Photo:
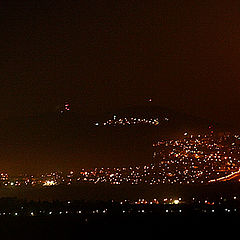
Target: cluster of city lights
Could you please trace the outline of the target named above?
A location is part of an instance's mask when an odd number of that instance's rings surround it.
[[[59,184],[64,182],[68,184],[77,183],[92,183],[96,184],[103,183],[115,184],[117,185],[126,183],[129,184],[148,184],[152,185],[159,184],[203,184],[216,181],[224,181],[236,178],[240,175],[239,169],[240,167],[240,143],[239,138],[234,135],[227,134],[219,136],[207,135],[188,136],[185,134],[184,138],[175,140],[163,140],[153,144],[154,150],[152,163],[137,166],[133,166],[113,168],[104,168],[82,169],[80,172],[73,174],[73,170],[64,177],[59,177],[59,174],[52,175],[52,180]]]
[[[165,123],[170,120],[168,119],[170,118],[164,117],[149,118],[135,117],[118,117],[115,115],[114,114],[113,118],[106,121],[102,123],[101,125],[106,126],[125,126],[144,125],[157,126],[160,124]],[[99,121],[95,123],[96,126],[100,125]]]
[[[69,185],[83,183],[89,183],[98,184],[102,183],[119,185],[120,184],[148,184],[152,185],[161,184],[202,184],[220,181],[239,180],[240,176],[240,137],[237,135],[226,134],[218,135],[195,135],[184,134],[184,137],[180,139],[162,140],[153,144],[153,157],[151,163],[137,166],[117,167],[113,168],[103,167],[88,169],[82,169],[78,172],[70,171],[65,173],[61,172],[53,172],[36,176],[27,176],[11,177],[5,173],[1,173],[0,178],[0,185],[5,186],[23,186],[30,185],[32,186],[39,185],[48,187],[60,184]]]
[[[240,142],[236,135],[226,134],[216,136],[212,135],[199,135],[195,136],[191,135],[182,139],[174,140],[164,140],[153,144],[154,149],[153,158],[160,163],[158,164],[161,166],[162,172],[166,173],[171,178],[171,182],[186,183],[199,183],[212,182],[218,179],[223,181],[232,179],[239,174],[240,164]]]

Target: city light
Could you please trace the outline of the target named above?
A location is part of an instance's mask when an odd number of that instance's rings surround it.
[[[44,182],[43,185],[44,186],[52,186],[57,184],[58,183],[52,180],[48,180]]]
[[[191,135],[190,134],[180,139],[174,139],[160,140],[152,144],[153,148],[153,153],[151,163],[119,167],[106,167],[86,168],[79,171],[59,172],[51,172],[35,176],[32,175],[28,176],[11,177],[6,173],[2,172],[0,176],[0,185],[7,187],[35,186],[38,185],[42,186],[67,185],[86,183],[97,184],[112,184],[116,185],[127,184],[135,185],[142,184],[152,185],[165,184],[209,184],[224,181],[239,181],[240,177],[240,143],[239,136],[227,134],[219,136],[207,135]]]
[[[107,126],[131,126],[142,125],[157,126],[162,124],[166,124],[169,120],[170,119],[164,116],[160,117],[149,118],[139,117],[133,116],[135,117],[118,117],[115,115],[114,114],[113,118],[103,122],[103,123],[100,125]],[[99,123],[97,124],[95,123],[96,126],[98,126],[101,124]]]

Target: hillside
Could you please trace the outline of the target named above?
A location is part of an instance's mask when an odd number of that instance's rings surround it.
[[[139,106],[106,113],[99,115],[86,116],[75,112],[68,112],[63,114],[55,113],[49,113],[40,115],[15,118],[2,120],[0,123],[0,158],[2,169],[8,172],[39,172],[55,170],[76,169],[84,167],[119,166],[124,166],[139,163],[143,163],[151,161],[152,157],[152,142],[163,138],[176,135],[180,136],[186,131],[209,131],[208,127],[213,124],[209,121],[185,114],[176,112],[156,106],[144,107]],[[107,124],[107,120],[113,120],[117,121],[120,119],[126,119],[132,124],[115,124],[115,126]]]

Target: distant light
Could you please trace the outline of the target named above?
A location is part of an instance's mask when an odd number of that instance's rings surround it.
[[[180,201],[178,200],[174,200],[173,203],[175,204],[179,204]]]
[[[99,123],[97,122],[96,121],[95,126],[99,126]]]
[[[52,186],[58,184],[54,181],[52,180],[48,180],[44,182],[43,186]]]
[[[189,134],[186,132],[185,131],[184,136],[187,136]]]

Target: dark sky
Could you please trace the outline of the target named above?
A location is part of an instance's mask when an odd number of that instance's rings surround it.
[[[240,93],[240,1],[187,1],[181,0],[152,1],[78,0],[72,1],[54,0],[7,0],[0,3],[0,82],[1,110],[0,119],[10,117],[10,127],[3,127],[7,122],[1,122],[0,131],[0,168],[10,173],[23,172],[41,172],[47,170],[102,166],[113,166],[151,161],[151,140],[147,141],[146,133],[139,132],[139,137],[124,132],[95,132],[95,129],[83,131],[78,125],[66,129],[64,124],[57,126],[54,121],[47,124],[43,121],[17,122],[27,116],[56,111],[56,107],[70,100],[72,111],[83,113],[100,113],[129,106],[149,104],[146,99],[153,98],[151,104],[169,108],[225,123],[240,125]]]
[[[239,104],[240,78],[240,20],[240,1],[181,1],[177,0],[155,1],[100,1],[96,0],[62,1],[11,0],[1,2],[0,11],[0,23],[1,27],[0,44],[0,79],[1,117],[40,113],[54,110],[57,105],[69,99],[78,111],[94,113],[128,105],[144,104],[148,97],[152,97],[154,104],[190,113],[224,122],[239,124],[240,116]]]

